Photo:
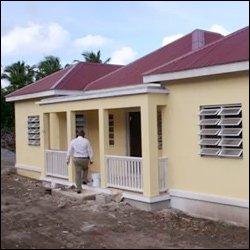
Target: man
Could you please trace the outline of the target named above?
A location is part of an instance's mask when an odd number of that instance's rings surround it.
[[[70,145],[68,149],[66,160],[67,164],[68,165],[70,161],[70,157],[73,156],[73,160],[75,167],[75,174],[77,190],[77,194],[82,192],[82,172],[83,174],[83,179],[84,183],[88,182],[87,178],[88,174],[88,165],[93,163],[92,158],[93,160],[93,152],[92,148],[88,139],[84,138],[85,134],[85,132],[84,131],[80,131],[77,137],[71,141]]]

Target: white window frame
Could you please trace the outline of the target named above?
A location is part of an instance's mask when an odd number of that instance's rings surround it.
[[[218,108],[216,109],[201,109],[201,111],[199,113],[200,115],[215,115],[219,113],[220,111],[220,109]],[[211,111],[213,111],[212,114],[211,113]]]
[[[234,157],[239,158],[242,153],[243,153],[243,149],[229,149],[228,148],[220,150],[219,155],[218,153],[219,156],[228,157]],[[233,151],[237,150],[240,152],[236,155],[232,154],[225,154],[225,151]]]
[[[237,139],[233,138],[224,138],[222,139],[221,139],[218,145],[220,146],[229,147],[239,147],[241,144],[243,140],[242,139],[238,139],[237,137]],[[237,143],[233,144],[229,144],[225,142],[226,140],[235,141],[240,141]]]
[[[242,119],[240,118],[222,118],[218,124],[218,125],[227,126],[238,126],[242,121]],[[234,120],[236,122],[234,123],[231,122],[230,124],[229,120],[232,120],[230,121]]]
[[[219,144],[220,140],[220,139],[202,138],[204,139],[201,139],[199,144],[202,145],[215,146]],[[214,143],[210,142],[213,141],[214,141]]]
[[[218,134],[218,135],[223,136],[239,136],[242,132],[242,128],[240,129],[239,130],[237,129],[239,128],[222,128]],[[238,131],[239,132],[237,134],[227,133],[224,132],[229,130],[229,129],[237,131],[235,130],[238,130]]]
[[[242,110],[242,108],[224,108],[226,107],[222,108],[219,112],[218,115],[225,115],[223,116],[232,115],[239,115]],[[230,110],[233,112],[229,113],[223,113],[223,111],[227,111]],[[233,110],[234,110],[237,109],[236,113],[235,111],[234,113]]]
[[[220,129],[201,129],[199,133],[199,135],[217,135],[220,131]],[[214,131],[214,133],[210,134],[212,133],[208,133],[208,131]],[[207,130],[207,134],[206,132]]]
[[[219,154],[220,150],[221,149],[211,148],[202,148],[200,151],[200,155],[213,156],[217,156]],[[205,152],[203,151],[211,151],[209,152],[203,153]],[[217,151],[213,153],[212,152],[212,151]]]
[[[202,119],[199,124],[200,125],[205,125],[203,126],[208,125],[217,125],[220,121],[220,119]]]

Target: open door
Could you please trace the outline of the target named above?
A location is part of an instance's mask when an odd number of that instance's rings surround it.
[[[141,121],[140,112],[129,112],[128,119],[129,117],[129,123],[128,121],[129,127],[129,155],[132,156],[136,157],[140,157],[142,156],[141,141]]]

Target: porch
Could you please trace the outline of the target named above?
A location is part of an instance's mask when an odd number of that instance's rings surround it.
[[[78,131],[83,129],[92,146],[94,153],[94,164],[90,165],[89,173],[100,173],[100,184],[101,188],[113,188],[135,193],[148,197],[154,197],[166,192],[168,188],[168,168],[167,163],[165,138],[166,102],[165,93],[158,93],[123,96],[119,97],[119,101],[111,99],[93,100],[85,100],[73,102],[64,102],[54,106],[46,105],[43,111],[43,121],[41,125],[43,129],[44,166],[43,177],[49,177],[56,178],[73,183],[75,179],[72,164],[66,165],[66,155],[67,147],[72,139],[76,137]]]
[[[141,157],[129,157],[123,156],[105,155],[105,169],[107,178],[106,181],[106,186],[112,188],[142,193],[143,191],[143,162]],[[66,151],[52,150],[46,150],[45,153],[46,173],[46,177],[50,177],[57,178],[69,181],[69,169],[65,161],[67,152]],[[160,157],[158,160],[158,169],[159,177],[158,175],[159,191],[162,192],[166,192],[168,188],[167,183],[167,157]]]

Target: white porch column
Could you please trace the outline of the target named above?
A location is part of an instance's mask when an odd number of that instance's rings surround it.
[[[157,107],[155,103],[151,100],[151,96],[146,96],[145,101],[141,107],[141,132],[142,144],[143,178],[143,194],[146,196],[154,196],[159,194],[158,165],[158,157],[157,134]]]
[[[45,113],[40,116],[41,117],[40,121],[41,133],[41,147],[43,150],[44,154],[42,166],[43,166],[41,173],[41,178],[45,177],[46,173],[47,169],[46,171],[45,153],[45,150],[49,149],[50,142],[50,138],[49,131],[50,130],[49,125],[49,114],[47,113]]]
[[[73,138],[75,138],[75,113],[71,111],[67,111],[67,145],[69,146],[70,143]],[[71,160],[69,165],[68,168],[68,175],[69,181],[74,182],[75,177],[74,176],[74,172],[72,160]]]
[[[107,151],[108,143],[108,110],[103,109],[99,109],[98,111],[99,123],[99,141],[100,159],[100,166],[101,184],[101,188],[105,188],[107,186],[106,181],[106,175],[105,160],[105,156]]]

